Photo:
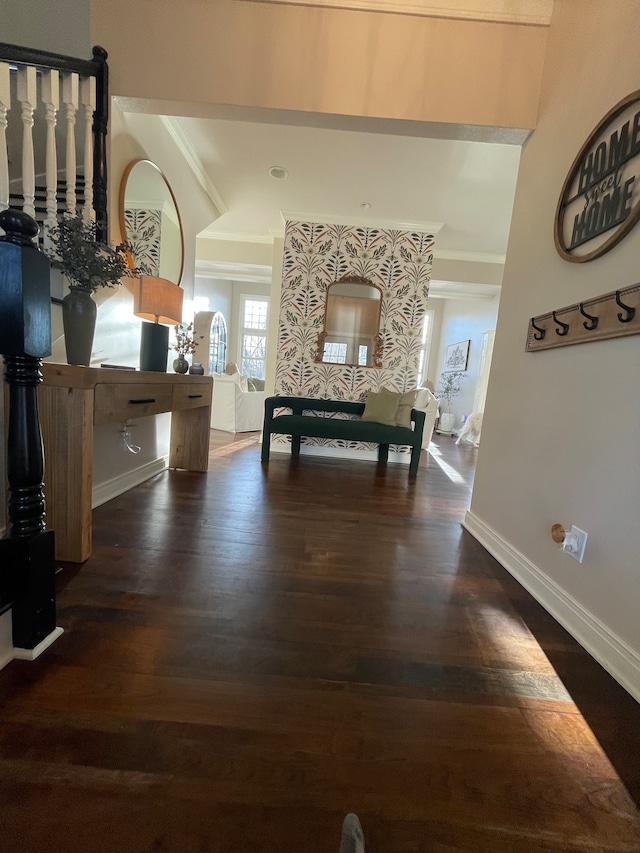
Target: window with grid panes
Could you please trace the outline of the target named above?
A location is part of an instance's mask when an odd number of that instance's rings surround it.
[[[216,312],[213,317],[211,326],[210,339],[210,358],[209,373],[223,373],[226,365],[227,337],[227,329],[224,317],[220,312]]]
[[[266,297],[243,296],[241,308],[241,333],[240,337],[241,345],[241,373],[247,377],[265,379],[266,344],[268,317],[269,301]]]

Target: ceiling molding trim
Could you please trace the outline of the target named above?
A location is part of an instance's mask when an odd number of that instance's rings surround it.
[[[267,244],[271,245],[274,241],[272,236],[261,235],[249,233],[216,231],[216,230],[207,228],[197,235],[197,239],[204,239],[225,241],[232,242]]]
[[[455,19],[486,22],[515,24],[531,26],[549,27],[554,0],[494,0],[483,0],[480,4],[467,0],[258,0],[258,2],[273,3],[280,5],[317,6],[335,9],[390,13],[416,16]]]
[[[362,216],[343,216],[331,214],[321,214],[304,211],[279,210],[284,222],[295,221],[315,223],[328,225],[337,224],[352,227],[375,228],[389,229],[433,234],[435,237],[444,226],[445,222],[423,221],[410,222],[404,221],[369,218]]]
[[[196,179],[212,202],[217,211],[219,216],[228,211],[228,207],[214,185],[185,133],[176,118],[164,115],[160,115],[159,117],[193,173]]]
[[[436,247],[433,253],[435,258],[445,260],[459,261],[477,263],[486,263],[504,265],[506,261],[506,255],[494,253],[487,253],[464,251],[441,250]]]
[[[491,300],[500,295],[502,288],[498,285],[479,285],[468,283],[452,282],[436,280],[432,279],[429,286],[429,298],[450,299],[486,300]]]
[[[244,264],[239,263],[196,260],[195,271],[196,276],[232,281],[247,282],[254,282],[271,285],[272,280],[272,267],[264,265]]]

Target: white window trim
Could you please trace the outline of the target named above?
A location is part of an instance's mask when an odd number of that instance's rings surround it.
[[[245,334],[252,334],[258,336],[262,335],[265,339],[265,351],[268,336],[268,332],[270,312],[270,297],[266,295],[246,293],[241,293],[239,304],[238,331],[237,358],[236,363],[240,371],[242,371],[242,361],[243,339]],[[267,302],[267,317],[265,329],[253,329],[244,326],[245,302],[249,300]],[[267,360],[265,355],[265,376],[266,374],[266,362]]]

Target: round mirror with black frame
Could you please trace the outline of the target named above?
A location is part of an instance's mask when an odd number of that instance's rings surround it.
[[[348,366],[382,367],[381,357],[382,341],[380,333],[380,322],[382,293],[379,287],[369,280],[355,275],[351,275],[331,283],[327,289],[323,331],[319,334],[316,362],[330,364],[341,364]]]
[[[132,161],[126,168],[120,184],[119,201],[119,215],[121,234],[131,247],[129,261],[131,268],[136,268],[141,274],[159,277],[180,285],[184,262],[184,240],[182,224],[174,193],[160,168],[150,160],[140,159]]]

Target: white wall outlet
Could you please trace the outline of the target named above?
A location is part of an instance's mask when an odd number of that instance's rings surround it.
[[[562,545],[562,550],[570,555],[574,559],[582,564],[584,555],[588,533],[573,525],[570,531],[566,533],[564,541]]]

